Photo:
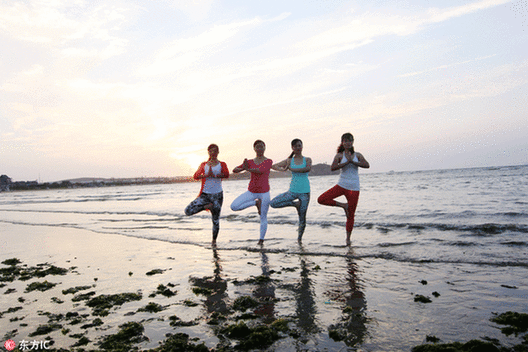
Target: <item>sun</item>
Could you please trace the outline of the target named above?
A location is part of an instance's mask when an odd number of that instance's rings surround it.
[[[171,158],[178,160],[182,168],[187,169],[188,172],[193,173],[196,171],[199,166],[204,160],[204,156],[195,152],[189,151],[180,151],[169,154]]]
[[[201,155],[196,154],[192,153],[193,154],[189,154],[184,157],[185,162],[192,168],[190,169],[196,170],[199,166],[203,160],[203,156]]]

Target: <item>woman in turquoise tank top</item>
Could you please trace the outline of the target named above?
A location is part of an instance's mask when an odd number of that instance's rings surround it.
[[[281,194],[271,200],[270,205],[273,208],[281,208],[289,206],[295,207],[299,217],[298,240],[301,241],[306,225],[306,215],[310,197],[310,186],[307,173],[311,170],[312,162],[311,158],[305,157],[302,154],[303,145],[301,139],[294,139],[291,143],[292,151],[291,155],[286,159],[273,165],[272,169],[279,171],[291,170],[292,176],[289,191]]]

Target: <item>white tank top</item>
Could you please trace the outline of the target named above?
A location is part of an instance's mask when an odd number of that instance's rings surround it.
[[[222,179],[220,178],[206,178],[205,181],[202,191],[204,193],[210,194],[214,194],[219,193],[223,191],[222,186]],[[219,162],[218,164],[212,167],[212,171],[215,176],[218,176],[221,172],[221,165]],[[204,173],[207,174],[209,173],[210,166],[206,164],[204,168]]]
[[[360,189],[359,177],[358,170],[358,166],[352,164],[348,164],[340,169],[340,177],[337,184],[341,187],[345,189],[355,191],[359,191]],[[356,154],[354,153],[352,162],[359,162]],[[341,163],[347,162],[349,160],[343,155]]]

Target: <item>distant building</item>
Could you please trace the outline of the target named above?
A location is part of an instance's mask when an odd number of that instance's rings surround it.
[[[0,178],[0,191],[9,191],[9,188],[12,182],[10,178],[6,175],[1,175]]]

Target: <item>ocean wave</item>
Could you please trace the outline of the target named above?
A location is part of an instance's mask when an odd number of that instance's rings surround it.
[[[383,233],[388,233],[394,230],[403,231],[423,232],[433,230],[445,232],[460,232],[470,236],[483,237],[507,233],[528,233],[528,225],[515,222],[505,223],[496,223],[466,224],[454,223],[448,219],[444,219],[433,222],[411,222],[401,219],[404,221],[382,222],[366,222],[356,221],[355,227],[368,230],[373,229]],[[0,211],[27,213],[47,213],[86,215],[100,215],[104,216],[93,220],[104,222],[164,223],[190,221],[190,218],[179,212],[136,211],[126,210],[122,211],[94,210],[87,211],[77,210],[40,210],[0,209]],[[259,223],[261,218],[255,213],[248,214],[229,214],[220,217],[222,221],[246,223]],[[344,217],[338,220],[326,219],[308,220],[306,225],[324,228],[335,227],[344,227],[346,223]],[[296,216],[268,216],[268,224],[295,226],[298,222]],[[525,217],[526,213],[502,213],[515,220],[519,217]],[[204,213],[193,216],[193,218],[210,219],[210,214]]]

